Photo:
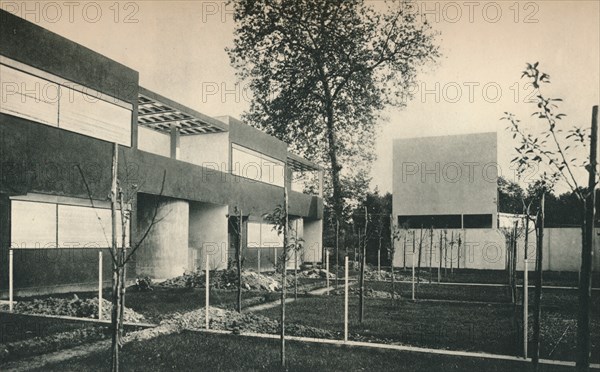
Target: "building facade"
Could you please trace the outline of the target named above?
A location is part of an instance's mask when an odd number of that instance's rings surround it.
[[[167,278],[203,266],[208,257],[210,269],[225,269],[232,259],[232,247],[236,242],[237,231],[229,222],[228,215],[243,214],[243,245],[249,262],[263,250],[263,268],[281,252],[282,242],[263,217],[283,202],[284,187],[288,189],[289,211],[296,234],[304,240],[304,249],[299,259],[312,262],[321,261],[323,201],[321,196],[291,191],[291,180],[296,173],[322,174],[318,166],[289,152],[285,143],[230,117],[212,118],[140,86],[138,72],[62,37],[4,11],[0,11],[0,77],[2,88],[0,107],[0,241],[0,289],[4,295],[8,287],[9,257],[12,250],[14,290],[18,294],[64,291],[97,286],[98,270],[98,252],[103,251],[105,278],[110,278],[110,256],[108,249],[112,228],[108,198],[111,188],[111,167],[114,149],[117,143],[119,185],[131,210],[130,222],[124,229],[126,245],[135,245],[147,234],[128,271],[129,277],[144,276]],[[117,224],[117,235],[121,238],[123,229]]]
[[[497,133],[482,133],[476,134],[400,139],[394,140],[393,153],[393,218],[396,225],[402,227],[401,238],[395,242],[394,266],[410,267],[414,264],[423,267],[443,268],[503,270],[508,267],[507,238],[516,221],[522,231],[525,221],[517,216],[498,213],[497,202],[499,169],[497,163]],[[543,270],[560,271],[579,271],[581,258],[581,229],[576,227],[566,228],[546,228],[543,243]],[[536,247],[535,232],[531,223],[527,249],[529,271],[535,268]],[[524,233],[520,232],[517,242],[517,270],[523,270],[525,251]],[[600,269],[600,241],[596,238],[594,246],[594,270]]]

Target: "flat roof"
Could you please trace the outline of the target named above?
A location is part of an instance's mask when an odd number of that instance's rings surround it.
[[[302,157],[292,153],[288,152],[287,157],[287,165],[294,171],[317,171],[322,169],[320,166]]]
[[[446,138],[450,140],[453,138],[483,136],[497,136],[497,132],[474,132],[470,133],[458,134],[438,135],[434,135],[422,136],[402,138],[394,138],[393,141],[396,142],[408,141],[423,140],[433,139]]]

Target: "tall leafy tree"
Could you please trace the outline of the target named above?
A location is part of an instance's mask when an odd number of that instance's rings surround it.
[[[439,55],[435,40],[436,35],[409,2],[374,2],[368,5],[362,0],[237,0],[232,3],[235,9],[234,19],[236,23],[234,45],[228,52],[232,63],[241,79],[247,82],[253,95],[249,111],[244,116],[245,121],[290,144],[293,150],[323,165],[328,175],[325,184],[329,205],[333,210],[333,217],[339,221],[343,217],[345,201],[352,198],[343,185],[353,184],[353,177],[362,178],[374,158],[373,146],[377,131],[376,124],[380,112],[387,105],[403,106],[409,97],[409,86],[415,82],[418,67]]]

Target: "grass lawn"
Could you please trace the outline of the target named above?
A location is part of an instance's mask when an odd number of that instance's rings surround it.
[[[484,286],[472,287],[467,287],[455,285],[439,285],[435,283],[429,284],[426,281],[415,285],[417,299],[451,300],[458,301],[474,301],[497,302],[510,302],[509,291],[509,287],[488,287]],[[410,299],[412,294],[412,283],[395,283],[395,291],[401,295],[404,299]],[[365,283],[365,288],[371,288],[375,290],[391,292],[392,287],[390,282],[382,282],[370,281]]]
[[[185,312],[200,308],[205,306],[205,289],[193,288],[174,288],[154,287],[153,291],[141,292],[130,286],[126,291],[125,302],[126,306],[145,316],[148,322],[160,322],[164,317],[176,312]],[[210,293],[210,305],[226,308],[234,308],[237,302],[237,292],[233,290],[212,289]],[[273,301],[280,297],[280,292],[242,291],[242,306],[246,307],[258,303]],[[24,301],[49,297],[66,298],[73,298],[74,293],[67,293],[28,297],[19,297],[14,301]],[[97,298],[97,292],[76,292],[77,296],[82,299]],[[110,289],[103,292],[103,298],[110,301],[111,293]]]
[[[373,338],[419,346],[465,350],[495,352],[502,350],[509,354],[515,353],[514,334],[511,338],[511,320],[512,310],[510,306],[491,306],[475,304],[418,303],[402,300],[393,305],[389,299],[376,299],[370,298],[365,301],[365,320],[361,325],[358,320],[358,297],[351,297],[349,305],[349,331],[351,335],[360,335],[360,339]],[[333,296],[329,297],[310,297],[287,305],[286,319],[290,322],[343,332],[343,296]],[[258,312],[274,319],[279,319],[279,307]]]
[[[350,297],[349,312],[349,333],[356,338],[377,339],[418,346],[458,350],[479,351],[510,355],[520,355],[522,342],[520,333],[521,325],[521,307],[517,308],[517,324],[513,323],[513,306],[509,304],[494,304],[458,303],[400,300],[394,306],[390,299],[365,298],[365,319],[362,324],[358,322],[358,297]],[[574,290],[568,293],[552,291],[543,295],[542,327],[546,327],[543,331],[541,350],[541,357],[568,360],[574,360],[576,328],[574,326],[577,304]],[[309,297],[288,305],[286,316],[289,322],[343,332],[343,296],[331,296],[329,297]],[[592,358],[597,363],[600,356],[600,323],[592,317]],[[280,308],[262,310],[261,314],[278,320]],[[594,297],[595,315],[598,309],[598,298]],[[559,339],[568,326],[569,330],[561,340]],[[461,288],[466,293],[474,288]],[[530,314],[530,327],[533,322]]]
[[[205,305],[205,293],[204,289],[192,288],[194,289],[182,288],[168,288],[154,287],[153,291],[145,292],[141,292],[134,290],[128,290],[126,297],[126,306],[142,314],[151,321],[158,322],[166,316],[175,312],[185,312],[204,307]],[[233,308],[237,302],[237,292],[230,290],[211,290],[210,295],[210,305],[227,308]],[[277,298],[277,293],[255,292],[242,291],[242,300],[256,299],[257,302],[262,302]]]
[[[93,327],[102,327],[93,324],[67,320],[29,316],[30,315],[0,313],[0,344],[3,344],[30,339],[36,337],[46,337],[58,333]]]
[[[507,273],[503,270],[454,269],[454,273],[448,268],[447,273],[442,267],[441,274],[441,282],[470,283],[497,284],[504,284],[508,283]],[[574,287],[578,286],[578,272],[573,272],[544,271],[543,276],[543,284],[547,286],[565,286]],[[429,268],[423,268],[420,272],[420,276],[422,280],[428,281],[430,276],[433,282],[437,282],[437,268],[433,268],[430,275]],[[404,268],[395,268],[396,275],[400,275],[410,280],[412,273],[412,267]],[[596,272],[592,273],[593,287],[600,287],[600,273]],[[518,284],[522,284],[523,277],[521,271],[518,272]],[[359,272],[350,272],[355,279],[359,276]],[[529,280],[531,286],[533,283],[532,279],[533,272],[530,272]],[[339,273],[343,279],[343,268]],[[389,268],[382,269],[382,271],[389,271]],[[370,269],[376,272],[376,267]]]
[[[121,355],[121,368],[125,371],[162,371],[166,370],[191,371],[276,371],[284,370],[279,366],[279,340],[260,339],[230,335],[220,335],[185,332],[184,333],[158,337],[152,340],[132,343],[125,346]],[[303,343],[287,341],[287,350],[288,371],[383,371],[388,370],[427,371],[489,371],[506,372],[527,370],[527,365],[523,363],[437,355],[319,344]],[[36,371],[108,371],[110,359],[108,350],[84,357],[48,365]],[[541,366],[541,371],[550,372],[573,371],[566,367]]]

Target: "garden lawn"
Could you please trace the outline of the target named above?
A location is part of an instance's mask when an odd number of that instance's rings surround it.
[[[4,313],[0,313],[0,344],[5,344],[29,339],[37,337],[45,337],[64,332],[91,328],[96,327],[104,327],[99,325],[95,325],[88,322],[83,322],[60,319],[18,314]]]
[[[508,284],[508,273],[504,270],[454,269],[454,273],[448,268],[447,273],[442,267],[441,274],[441,282],[469,283],[496,284]],[[543,285],[548,286],[559,286],[578,287],[578,272],[570,272],[544,271],[543,276]],[[433,268],[430,275],[429,268],[422,268],[420,272],[421,280],[428,281],[431,275],[432,282],[437,282],[437,268]],[[401,276],[407,280],[410,280],[412,276],[412,268],[408,267],[405,269],[399,268],[395,268],[395,272],[397,277]],[[592,275],[593,287],[600,288],[600,273],[595,271]],[[522,270],[517,273],[518,279],[518,284],[522,284],[523,276]],[[533,285],[533,271],[531,271],[529,277],[529,284]],[[376,271],[376,268],[371,267],[370,271]],[[343,272],[340,270],[340,276],[343,277]],[[381,271],[390,271],[386,268]],[[418,277],[420,271],[416,270]],[[359,272],[354,275],[358,277]]]
[[[521,316],[523,308],[517,307],[517,322],[513,320],[514,307],[510,304],[461,303],[438,301],[421,301],[413,302],[405,299],[397,301],[395,306],[390,299],[365,298],[365,321],[361,324],[358,320],[358,296],[351,296],[349,306],[349,330],[351,339],[381,341],[417,346],[458,350],[477,351],[509,355],[522,355]],[[544,292],[542,308],[542,328],[541,357],[554,359],[571,360],[575,359],[576,315],[576,291]],[[343,296],[308,297],[287,305],[286,318],[289,323],[296,323],[331,330],[343,335]],[[599,298],[595,297],[592,321],[592,360],[597,363],[600,357],[600,324],[597,319]],[[275,307],[258,313],[275,319],[279,318],[280,307]],[[532,324],[532,310],[530,306],[530,328]],[[464,287],[462,291],[470,291],[475,289]],[[531,341],[532,330],[529,335]],[[565,335],[560,339],[566,329]]]
[[[279,365],[279,340],[254,338],[231,335],[222,335],[185,332],[159,337],[145,342],[135,342],[125,345],[121,354],[121,369],[125,371],[163,371],[167,370],[190,371],[284,371]],[[521,362],[512,362],[395,351],[365,348],[305,343],[287,341],[287,371],[369,371],[404,370],[418,372],[443,371],[475,371],[506,372],[527,370],[527,365]],[[51,364],[34,371],[81,371],[86,370],[109,371],[110,353],[106,350],[101,352],[59,363]],[[542,365],[540,370],[546,372],[561,372],[572,371],[572,368]]]

